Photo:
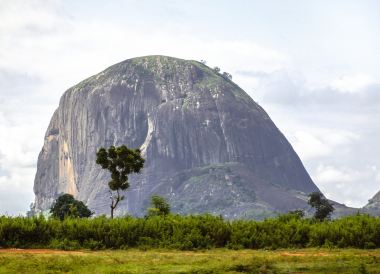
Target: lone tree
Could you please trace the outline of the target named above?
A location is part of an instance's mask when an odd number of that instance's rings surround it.
[[[79,201],[74,198],[73,195],[69,194],[61,194],[53,204],[50,210],[50,214],[51,213],[53,217],[58,218],[62,220],[68,217],[77,218],[91,217],[92,213],[82,201]]]
[[[165,216],[169,214],[170,212],[170,206],[168,202],[162,197],[157,195],[153,195],[151,198],[151,206],[152,207],[148,208],[148,216]]]
[[[309,199],[308,204],[316,210],[314,214],[314,218],[321,221],[325,220],[330,218],[331,214],[334,210],[333,206],[328,200],[323,197],[322,193],[318,192],[314,192],[309,195]]]
[[[231,74],[227,72],[223,72],[222,76],[226,79],[231,80],[232,80],[232,75]]]
[[[220,73],[220,68],[216,66],[212,69],[217,73]]]
[[[97,158],[96,163],[100,165],[104,169],[108,169],[111,174],[111,179],[108,183],[110,189],[111,209],[111,218],[113,218],[115,209],[120,201],[124,199],[124,196],[119,192],[126,190],[129,186],[128,175],[132,173],[139,173],[142,168],[143,168],[145,160],[141,156],[141,151],[138,149],[129,149],[127,146],[123,145],[118,147],[110,146],[107,151],[105,148],[100,148],[96,154]]]

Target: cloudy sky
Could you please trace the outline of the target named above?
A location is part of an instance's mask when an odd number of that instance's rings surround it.
[[[19,214],[25,212],[34,198],[33,184],[38,154],[42,147],[45,130],[63,92],[71,86],[117,62],[133,57],[154,54],[168,55],[186,59],[205,60],[209,66],[217,66],[233,75],[233,80],[249,93],[253,99],[263,106],[294,147],[314,181],[327,197],[350,206],[361,207],[380,189],[380,34],[380,1],[374,0],[303,0],[235,1],[211,0],[168,0],[164,1],[142,0],[84,1],[74,0],[0,0],[0,214]]]

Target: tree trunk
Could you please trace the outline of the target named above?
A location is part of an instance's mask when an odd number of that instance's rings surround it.
[[[116,190],[117,192],[116,200],[115,201],[113,195],[112,197],[112,193],[110,190],[111,194],[111,200],[112,202],[110,206],[111,208],[111,219],[113,219],[114,214],[114,210],[118,204],[121,199],[120,195],[119,190]]]

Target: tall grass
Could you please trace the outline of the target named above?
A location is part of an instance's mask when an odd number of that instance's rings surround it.
[[[170,248],[183,250],[204,249],[220,247],[227,247],[233,249],[247,248],[254,249],[301,248],[305,247],[374,248],[380,248],[380,218],[363,215],[352,216],[330,221],[320,222],[310,219],[304,219],[292,214],[289,214],[262,221],[244,220],[228,221],[221,218],[209,215],[188,216],[170,215],[166,217],[157,217],[141,218],[127,217],[111,219],[100,217],[89,219],[66,219],[62,221],[54,219],[46,219],[42,216],[30,218],[0,216],[0,248],[45,248],[78,249],[82,248],[97,249],[122,249],[137,247],[142,249],[155,248]]]

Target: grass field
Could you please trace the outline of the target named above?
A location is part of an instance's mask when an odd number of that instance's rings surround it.
[[[115,251],[68,251],[33,249],[26,250],[14,249],[0,249],[0,273],[380,273],[380,250],[334,249],[292,249],[271,251],[261,250],[240,250],[236,251],[224,249],[216,249],[196,252],[190,251],[156,250],[141,251],[137,250]]]

